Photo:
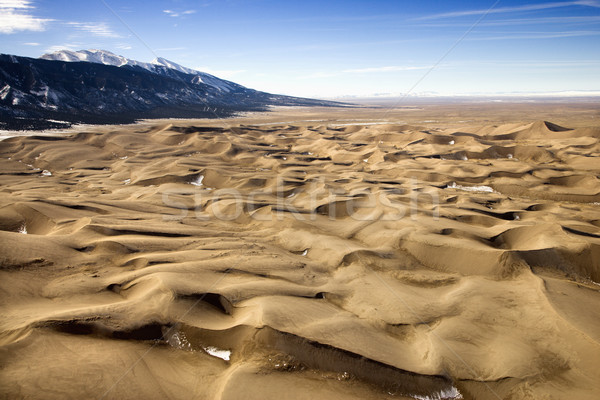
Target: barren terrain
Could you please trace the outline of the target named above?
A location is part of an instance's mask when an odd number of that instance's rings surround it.
[[[269,114],[253,114],[226,120],[183,120],[145,121],[135,125],[79,127],[56,136],[11,137],[0,142],[0,385],[3,398],[18,398],[379,399],[387,398],[544,399],[596,399],[600,390],[600,264],[600,112],[594,103],[448,104],[441,103],[402,108],[304,109],[280,108]]]

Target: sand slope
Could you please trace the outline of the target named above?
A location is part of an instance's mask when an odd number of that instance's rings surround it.
[[[207,126],[179,123],[84,132],[71,137],[19,137],[0,141],[0,381],[6,398],[208,398],[214,399],[401,398],[533,399],[595,399],[600,388],[600,239],[600,127],[565,128],[546,121],[500,125],[467,125],[445,129],[402,124],[357,125],[297,124]]]

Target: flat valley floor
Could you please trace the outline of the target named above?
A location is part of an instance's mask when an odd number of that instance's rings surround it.
[[[122,126],[82,126],[60,134],[12,137],[0,142],[0,397],[40,399],[90,398],[103,399],[598,399],[600,381],[600,108],[593,102],[472,103],[336,109],[287,108],[225,120],[157,120]]]

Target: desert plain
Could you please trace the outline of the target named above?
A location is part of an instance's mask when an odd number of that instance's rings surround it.
[[[79,126],[66,131],[5,138],[0,143],[0,397],[40,399],[90,398],[103,399],[598,399],[600,385],[600,109],[594,101],[470,102],[423,102],[408,106],[391,103],[352,108],[284,108],[222,120],[149,120],[122,126]]]

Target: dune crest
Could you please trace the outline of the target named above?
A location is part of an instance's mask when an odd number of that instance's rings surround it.
[[[600,389],[600,205],[600,145],[597,127],[565,128],[547,121],[497,126],[432,127],[415,124],[326,124],[322,123],[242,124],[227,128],[174,121],[164,125],[117,127],[101,134],[90,129],[69,137],[13,137],[0,142],[0,288],[3,300],[0,323],[1,378],[7,396],[35,397],[40,389],[50,397],[147,398],[282,398],[389,398],[438,399],[561,398],[594,399]]]

